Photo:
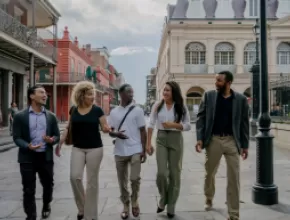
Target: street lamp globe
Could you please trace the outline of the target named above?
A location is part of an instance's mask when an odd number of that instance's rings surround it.
[[[254,26],[253,27],[253,32],[256,37],[258,37],[260,34],[260,25],[259,27],[258,19],[256,19],[256,22]]]

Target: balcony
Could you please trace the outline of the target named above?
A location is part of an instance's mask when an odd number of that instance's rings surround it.
[[[51,64],[55,64],[54,47],[43,39],[37,35],[37,28],[31,28],[24,25],[18,20],[1,9],[0,10],[0,51],[3,53],[15,58],[17,58],[25,63],[29,63],[29,54],[32,53],[35,55],[35,66],[44,66],[49,63]]]
[[[214,71],[216,74],[222,71],[229,71],[234,74],[235,74],[237,70],[237,66],[235,65],[215,65],[214,67]]]
[[[285,74],[290,73],[290,65],[289,64],[287,65],[277,65],[276,67],[276,71],[277,73],[281,73]]]
[[[184,67],[184,73],[187,74],[207,74],[208,72],[208,65],[206,64],[197,64],[199,65],[193,64],[185,64]]]
[[[78,82],[85,80],[85,74],[83,73],[57,73],[57,78],[56,80],[57,84],[64,84],[62,85],[71,84],[75,84]],[[36,83],[43,84],[52,84],[53,82],[53,73],[49,71],[41,71],[37,74],[36,75]]]

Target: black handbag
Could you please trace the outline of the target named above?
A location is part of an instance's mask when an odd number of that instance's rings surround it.
[[[120,123],[117,131],[120,131],[120,129],[124,122],[129,113],[136,107],[134,105],[130,107],[124,116],[121,122]],[[114,145],[116,141],[116,140],[115,138],[112,142]]]

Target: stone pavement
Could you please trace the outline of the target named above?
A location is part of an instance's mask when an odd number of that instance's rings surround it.
[[[214,202],[215,210],[206,213],[203,209],[204,201],[203,192],[204,166],[204,154],[197,154],[194,150],[195,136],[190,132],[184,132],[185,146],[182,176],[182,186],[179,200],[177,206],[177,215],[175,219],[182,220],[225,220],[227,216],[225,203],[226,199],[226,170],[224,159],[221,163],[216,179],[216,194]],[[285,150],[275,149],[275,181],[279,187],[279,198],[281,204],[267,207],[259,206],[252,203],[251,198],[251,187],[255,180],[255,146],[252,142],[249,159],[241,163],[241,199],[243,203],[241,205],[241,220],[290,220],[290,152]],[[23,212],[21,202],[22,198],[21,183],[18,164],[16,163],[17,149],[13,149],[0,155],[0,219],[15,220],[23,220],[25,216]],[[104,156],[101,167],[100,176],[99,212],[100,216],[99,220],[116,220],[120,219],[119,214],[122,208],[119,198],[119,192],[113,156],[113,148],[111,144],[111,139],[106,135],[104,135]],[[54,200],[52,204],[52,213],[51,220],[71,220],[76,219],[76,208],[73,198],[69,181],[69,169],[70,147],[65,145],[62,154],[62,158],[55,158],[55,185]],[[147,220],[157,220],[166,219],[165,214],[158,215],[155,213],[158,199],[158,192],[155,183],[156,168],[155,155],[148,158],[147,163],[142,166],[142,178],[140,196],[141,215],[140,219]],[[38,183],[37,190],[37,196],[38,212],[41,208],[41,188]]]

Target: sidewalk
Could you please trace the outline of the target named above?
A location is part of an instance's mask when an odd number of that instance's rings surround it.
[[[183,162],[182,179],[180,195],[176,208],[176,220],[226,220],[227,212],[225,203],[226,199],[226,167],[224,159],[221,162],[216,178],[216,193],[214,201],[214,210],[206,213],[203,208],[204,204],[203,188],[204,176],[204,153],[198,154],[194,151],[195,135],[191,132],[184,132],[184,141],[185,145]],[[290,152],[274,147],[275,181],[279,188],[279,198],[280,204],[266,207],[253,204],[251,198],[251,189],[252,185],[255,181],[256,154],[254,141],[251,144],[249,159],[241,162],[241,209],[241,220],[290,220]],[[21,181],[18,164],[16,162],[16,156],[17,152],[14,148],[13,150],[0,154],[0,219],[11,220],[24,220],[24,215],[22,205]],[[97,220],[120,220],[119,212],[123,209],[119,199],[119,191],[111,140],[107,135],[103,135],[104,149],[104,155],[101,166],[99,178],[99,210],[100,218]],[[50,220],[75,220],[77,212],[72,193],[69,181],[69,166],[71,146],[64,146],[61,157],[55,159],[55,183],[54,200],[52,204],[52,215]],[[148,158],[147,162],[142,166],[140,196],[141,220],[163,220],[167,219],[165,213],[157,215],[156,212],[157,203],[159,196],[155,181],[156,177],[156,161],[154,156]],[[36,195],[39,214],[42,206],[41,201],[42,189],[38,182]]]
[[[7,127],[0,129],[0,153],[9,150],[14,147],[15,147],[12,136],[10,136],[9,128]],[[59,128],[61,132],[63,131],[67,124],[68,123],[59,123]]]

